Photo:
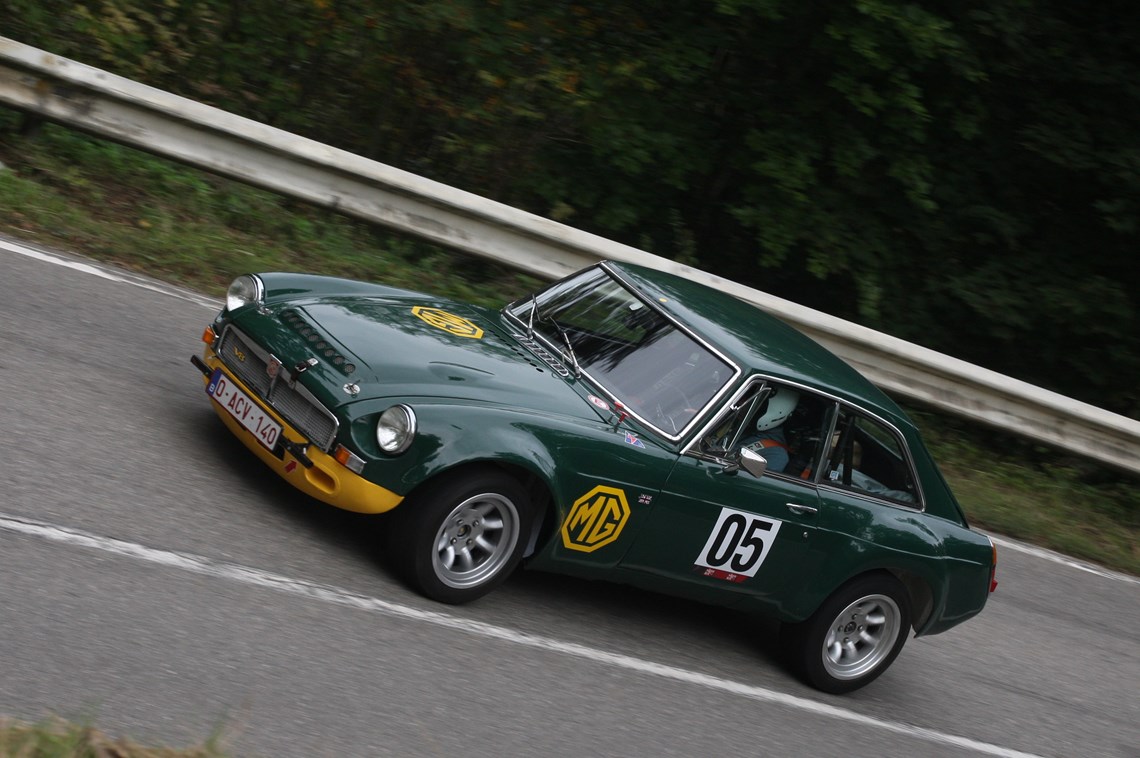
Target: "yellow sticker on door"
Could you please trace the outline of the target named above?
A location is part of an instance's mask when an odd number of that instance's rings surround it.
[[[591,552],[611,543],[617,539],[629,518],[630,510],[624,491],[611,486],[599,485],[575,501],[561,529],[562,542],[567,549],[585,552]]]
[[[417,306],[411,309],[413,314],[430,325],[457,336],[478,339],[482,337],[484,333],[482,329],[469,320],[462,317],[437,308]]]

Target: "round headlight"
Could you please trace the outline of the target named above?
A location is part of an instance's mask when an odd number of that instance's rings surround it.
[[[378,421],[376,431],[376,437],[381,450],[389,454],[397,454],[406,450],[414,438],[416,431],[416,420],[415,415],[411,408],[405,405],[396,405],[389,408],[382,413]]]
[[[235,279],[229,287],[226,296],[226,307],[228,311],[233,311],[242,306],[253,303],[260,303],[264,294],[263,286],[258,278],[252,275],[244,275]]]

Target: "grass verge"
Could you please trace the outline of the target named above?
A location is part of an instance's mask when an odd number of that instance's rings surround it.
[[[910,409],[942,470],[973,525],[1126,573],[1140,576],[1140,500],[1137,479],[1040,445],[942,416]]]
[[[53,719],[37,724],[29,724],[0,718],[0,757],[7,758],[223,758],[226,754],[213,738],[200,746],[181,749],[144,746],[125,739],[114,739],[89,726]]]
[[[494,306],[532,290],[539,281],[477,259],[383,231],[348,218],[49,124],[33,137],[19,135],[19,114],[0,110],[0,218],[0,230],[12,236],[71,250],[219,296],[233,276],[251,271],[294,270],[377,281]],[[919,411],[915,413],[948,480],[975,525],[1124,572],[1140,575],[1140,501],[1135,478],[1108,471],[1055,451],[970,426],[955,419]]]

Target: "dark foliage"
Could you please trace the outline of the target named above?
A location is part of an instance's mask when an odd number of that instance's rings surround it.
[[[10,0],[0,3],[8,36],[663,254],[1133,417],[1140,413],[1140,266],[1136,262],[1140,177],[1140,6],[1115,0],[1086,5],[1050,0],[925,1],[682,0],[666,3],[584,0],[572,4],[462,0],[420,3],[355,0]]]

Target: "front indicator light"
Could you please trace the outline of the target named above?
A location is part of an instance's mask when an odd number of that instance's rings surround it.
[[[409,406],[398,404],[390,407],[382,413],[377,423],[376,434],[377,443],[383,452],[394,455],[403,452],[409,447],[415,436],[416,430],[416,416]]]
[[[365,462],[364,460],[350,451],[343,444],[339,444],[335,450],[333,456],[336,461],[351,471],[358,474],[362,472]]]
[[[201,340],[206,344],[212,347],[218,337],[212,325],[207,325],[202,335]]]

